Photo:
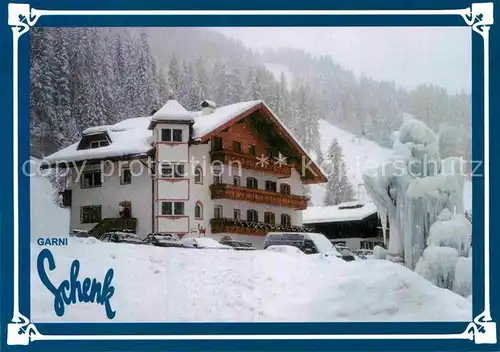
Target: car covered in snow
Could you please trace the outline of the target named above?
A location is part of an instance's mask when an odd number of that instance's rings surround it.
[[[89,232],[87,230],[77,229],[70,229],[69,234],[70,237],[85,238],[90,236]]]
[[[144,238],[143,242],[146,244],[163,247],[182,247],[182,245],[179,240],[175,238],[170,234],[154,233],[150,233]]]
[[[236,250],[256,250],[256,249],[251,243],[247,242],[236,241],[230,240],[223,240],[219,242],[221,244],[229,246],[235,249]]]
[[[115,231],[111,232],[108,232],[103,234],[99,239],[99,240],[103,242],[122,243],[138,244],[142,244],[144,243],[142,238],[136,234],[134,233],[126,232]]]
[[[346,261],[351,261],[356,259],[351,252],[339,252],[328,239],[323,234],[302,232],[291,233],[281,232],[272,232],[267,234],[264,243],[264,250],[272,246],[292,246],[297,248],[302,252],[306,254],[320,254],[326,256],[335,256]]]
[[[211,238],[207,237],[189,237],[187,238],[183,237],[179,242],[181,245],[181,247],[189,248],[206,249],[219,249],[232,250],[233,247],[226,245],[222,244]]]
[[[294,246],[288,245],[271,245],[264,250],[268,251],[282,253],[290,254],[294,255],[298,254],[300,255],[304,255],[304,252],[303,252],[298,248]]]

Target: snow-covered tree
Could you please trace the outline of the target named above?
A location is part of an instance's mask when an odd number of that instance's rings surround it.
[[[328,178],[328,181],[326,185],[326,192],[324,200],[324,205],[336,205],[346,201],[354,200],[354,192],[351,184],[347,176],[346,167],[341,146],[335,138],[331,144],[327,152],[323,166]]]

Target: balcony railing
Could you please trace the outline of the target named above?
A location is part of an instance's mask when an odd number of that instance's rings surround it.
[[[239,153],[229,150],[218,150],[214,151],[211,151],[211,162],[218,161],[226,165],[230,164],[233,166],[241,165],[242,168],[271,173],[275,174],[281,177],[290,177],[293,165],[286,163],[275,163],[277,159],[270,158],[265,162],[259,162],[259,158],[249,154]]]
[[[211,194],[211,199],[231,199],[278,206],[282,207],[293,208],[299,210],[307,209],[307,204],[308,198],[304,196],[283,194],[274,192],[270,192],[259,189],[254,189],[240,186],[236,186],[229,184],[215,184],[210,186]]]
[[[252,222],[243,220],[228,218],[215,218],[210,220],[211,228],[211,232],[215,234],[218,233],[230,233],[248,235],[252,235],[263,236],[270,232],[278,231],[287,232],[309,232],[308,228],[300,226],[288,226],[276,225],[259,222]]]

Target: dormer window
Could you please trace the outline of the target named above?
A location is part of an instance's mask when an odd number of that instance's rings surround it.
[[[107,132],[101,132],[103,133],[84,134],[78,145],[77,150],[92,149],[100,148],[102,147],[109,146],[110,144],[110,140],[108,136]]]
[[[107,140],[97,140],[99,141],[94,141],[90,142],[89,148],[91,149],[98,148],[106,146],[110,145],[109,144]]]

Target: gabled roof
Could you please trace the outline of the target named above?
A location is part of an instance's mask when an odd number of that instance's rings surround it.
[[[154,123],[169,121],[192,123],[193,133],[192,137],[194,141],[203,142],[208,141],[211,137],[255,112],[259,111],[271,122],[283,139],[292,146],[296,153],[305,157],[307,162],[312,161],[311,166],[317,175],[316,181],[326,182],[326,177],[321,169],[308,154],[306,150],[281,121],[269,108],[265,103],[260,100],[237,103],[216,108],[212,113],[205,114],[201,111],[189,112],[175,100],[169,100],[164,106],[151,117],[142,117],[127,119],[114,125],[92,127],[85,130],[84,134],[107,132],[112,144],[108,146],[92,149],[77,150],[78,142],[71,145],[45,158],[44,161],[51,164],[65,161],[69,162],[76,161],[145,155],[153,149],[153,137],[150,128]]]

